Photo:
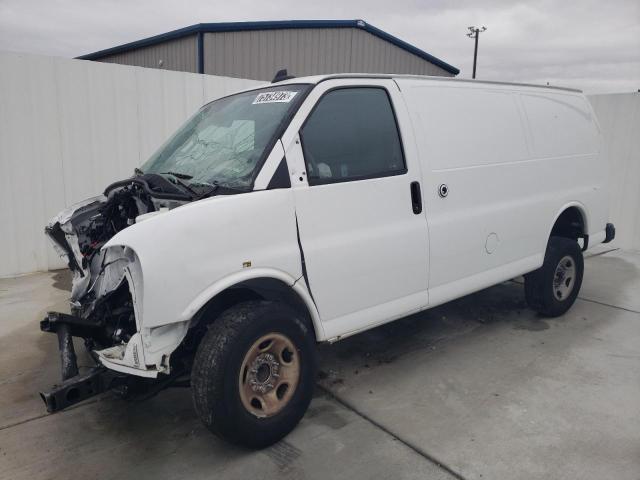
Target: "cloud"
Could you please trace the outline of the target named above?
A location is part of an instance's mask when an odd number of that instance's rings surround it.
[[[69,57],[80,55],[200,22],[300,19],[349,19],[360,18],[460,68],[462,77],[471,77],[474,41],[465,36],[468,25],[486,25],[488,30],[480,36],[478,78],[555,84],[583,88],[587,93],[633,91],[640,89],[640,2],[636,0],[579,0],[567,2],[548,0],[513,1],[495,0],[478,1],[412,0],[328,0],[306,4],[297,0],[273,0],[268,2],[192,0],[177,1],[161,0],[47,0],[0,0],[0,49]]]

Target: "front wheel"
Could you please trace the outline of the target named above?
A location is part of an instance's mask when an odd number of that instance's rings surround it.
[[[205,425],[217,435],[231,442],[253,448],[261,448],[271,445],[285,436],[295,427],[306,411],[313,393],[316,368],[316,354],[314,337],[308,326],[295,311],[283,304],[261,301],[253,301],[235,305],[214,321],[198,347],[191,375],[192,392],[195,410]]]
[[[538,312],[546,316],[555,317],[564,314],[573,304],[579,292],[583,278],[584,264],[582,252],[576,241],[565,237],[551,237],[547,249],[542,267],[535,271],[525,275],[525,294],[528,305]]]

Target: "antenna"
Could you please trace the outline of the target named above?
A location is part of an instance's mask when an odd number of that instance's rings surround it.
[[[294,78],[296,77],[292,75],[288,75],[287,69],[280,69],[282,70],[278,70],[273,79],[271,83],[275,83],[289,79]]]

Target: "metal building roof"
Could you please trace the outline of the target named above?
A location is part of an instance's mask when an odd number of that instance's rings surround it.
[[[400,39],[362,20],[286,20],[281,21],[232,22],[220,23],[201,23],[107,49],[80,56],[75,58],[89,60],[97,60],[106,56],[125,52],[144,47],[156,45],[166,41],[196,34],[222,32],[261,30],[322,28],[356,28],[361,29],[375,36],[391,43],[455,75],[459,73],[459,69]]]

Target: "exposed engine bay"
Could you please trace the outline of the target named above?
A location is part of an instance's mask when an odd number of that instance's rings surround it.
[[[205,193],[180,183],[179,178],[155,174],[145,174],[115,183],[106,188],[103,195],[89,199],[62,212],[51,221],[45,230],[60,255],[65,258],[73,275],[70,303],[72,315],[86,319],[91,318],[92,322],[102,326],[99,337],[91,340],[98,342],[100,347],[108,347],[121,342],[127,342],[136,329],[132,300],[125,276],[124,265],[131,260],[132,253],[123,248],[101,249],[116,233],[145,218],[198,199]]]
[[[114,183],[107,187],[102,195],[88,199],[61,212],[44,227],[56,250],[66,261],[73,275],[70,301],[71,315],[51,311],[40,323],[40,330],[57,334],[60,352],[63,382],[40,394],[50,412],[57,411],[103,391],[118,389],[127,395],[134,391],[146,395],[151,391],[158,391],[170,384],[177,384],[184,371],[184,358],[177,369],[171,369],[168,355],[164,355],[162,347],[143,356],[140,326],[136,320],[135,284],[141,282],[139,260],[131,248],[120,246],[105,246],[117,233],[141,221],[188,203],[214,195],[243,193],[250,190],[211,183],[194,182],[190,175],[174,172],[145,174],[137,169],[135,177]],[[85,373],[79,373],[72,337],[82,338],[88,352],[97,363]],[[173,328],[181,339],[186,333],[186,322]],[[155,335],[161,337],[164,332],[160,327]],[[165,373],[162,379],[156,379],[158,373]],[[137,374],[130,375],[132,367]]]

